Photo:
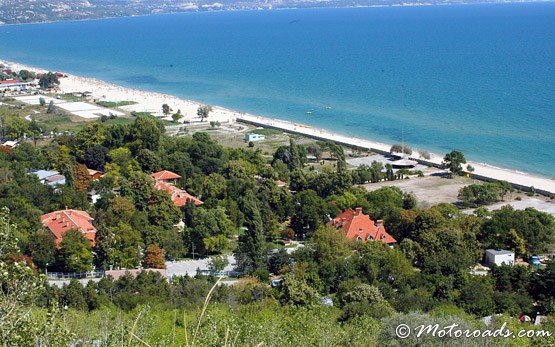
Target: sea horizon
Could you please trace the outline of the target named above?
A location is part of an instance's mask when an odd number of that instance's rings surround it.
[[[199,63],[208,56],[207,52],[199,52],[200,58],[187,50],[183,53],[191,62],[180,60],[173,64],[168,57],[160,56],[156,66],[147,63],[152,60],[137,56],[143,65],[134,63],[122,66],[128,56],[116,50],[112,65],[103,55],[101,61],[79,60],[79,53],[61,58],[58,50],[52,55],[46,54],[40,42],[38,51],[44,56],[38,57],[22,46],[5,54],[5,47],[14,42],[13,37],[8,42],[0,43],[0,59],[96,79],[130,88],[162,93],[242,112],[300,123],[346,135],[390,144],[404,142],[412,146],[414,150],[424,150],[440,154],[456,149],[463,151],[470,160],[515,172],[522,172],[549,178],[555,177],[555,157],[548,148],[555,143],[550,131],[555,130],[553,102],[550,98],[553,82],[549,83],[553,73],[553,60],[544,57],[545,66],[539,65],[545,76],[530,84],[534,90],[543,89],[544,95],[524,95],[535,109],[525,107],[524,103],[512,102],[519,112],[512,119],[506,119],[508,107],[504,107],[497,101],[501,115],[495,113],[485,105],[483,114],[463,114],[466,118],[461,122],[456,111],[461,105],[454,105],[451,110],[441,101],[431,100],[430,113],[434,113],[431,117],[427,114],[426,103],[411,97],[411,93],[415,92],[413,81],[400,81],[400,76],[395,76],[401,87],[387,90],[395,94],[386,101],[387,93],[358,93],[342,84],[337,88],[312,88],[312,82],[325,80],[330,84],[337,83],[332,77],[313,73],[311,64],[304,64],[308,69],[307,77],[300,75],[278,76],[280,71],[285,71],[287,64],[268,73],[278,79],[273,79],[249,81],[247,70],[240,75],[212,69],[223,66],[211,60],[207,66],[208,73],[200,68],[194,70],[191,63]],[[129,29],[135,25],[132,21],[141,17],[144,25],[152,25],[151,15],[86,21],[58,22],[43,24],[27,24],[0,27],[0,39],[8,37],[7,28],[25,28],[18,33],[20,38],[33,36],[33,30],[28,30],[31,26],[49,30],[60,35],[68,25],[73,29],[90,32],[90,23],[99,23],[112,29],[116,27]],[[423,8],[418,6],[398,7],[376,7],[336,9],[304,9],[268,11],[268,13],[280,13],[278,20],[299,15],[299,22],[308,21],[311,11],[320,11],[328,23],[336,23],[333,11],[345,11],[365,24],[368,15],[373,21],[385,16],[388,21],[414,20],[414,13],[400,13],[406,18],[396,18],[400,14],[382,13],[378,15],[367,12],[374,9]],[[502,15],[515,19],[511,10],[519,4],[491,5],[464,5],[465,8],[473,8],[482,13],[492,6],[505,8],[507,13]],[[533,16],[555,18],[555,7],[549,5],[548,15],[541,15],[536,7],[548,3],[529,3],[532,8],[523,6]],[[229,25],[225,17],[238,11],[209,13],[215,22],[210,28]],[[380,60],[381,68],[366,76],[354,73],[346,76],[349,80],[394,72],[386,70],[396,65],[386,65]],[[157,16],[168,16],[179,22],[185,17],[194,18],[206,13],[183,13]],[[304,83],[294,82],[293,93],[283,89],[292,77],[309,78]],[[232,67],[236,69],[247,65],[236,55],[221,56],[232,61]],[[245,11],[248,26],[259,25],[253,15],[265,12]],[[416,15],[417,21],[435,14],[423,12]],[[443,87],[447,80],[434,75],[439,81],[437,88]],[[553,50],[553,44],[546,42],[546,55]],[[224,43],[221,36],[216,35],[218,49]],[[443,136],[442,132],[454,136],[450,142]],[[464,142],[465,135],[473,142],[471,147]],[[166,77],[168,73],[175,73],[176,81]],[[371,104],[363,98],[370,94],[373,98]],[[447,18],[458,15],[452,11],[448,11]],[[454,9],[456,5],[433,7]],[[438,117],[438,110],[446,114],[446,118]],[[517,129],[522,138],[510,134]],[[312,41],[308,40],[316,49],[323,49]],[[101,42],[90,36],[93,45]],[[83,49],[73,41],[68,45]],[[470,104],[469,108],[480,109],[479,105]],[[321,24],[310,22],[309,29]],[[520,125],[514,123],[520,119],[527,120]],[[148,73],[140,74],[142,66]],[[383,80],[377,82],[387,82],[388,78],[379,77]],[[303,51],[304,56],[310,55],[310,51]],[[170,22],[167,28],[175,29]],[[360,80],[362,86],[370,85]],[[436,134],[441,138],[431,140]],[[233,27],[240,34],[245,32]],[[527,147],[522,144],[532,141]],[[250,39],[261,39],[256,35]],[[36,48],[33,42],[26,42]],[[262,47],[256,41],[256,48]],[[473,127],[467,127],[469,120]],[[540,159],[531,158],[536,154]],[[296,24],[288,22],[288,27]],[[334,124],[340,120],[343,124]]]

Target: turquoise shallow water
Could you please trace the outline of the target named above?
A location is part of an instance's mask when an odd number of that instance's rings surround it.
[[[355,136],[387,142],[400,142],[402,137],[414,147],[441,153],[460,148],[470,159],[555,178],[555,3],[524,4],[265,11],[208,13],[196,13],[0,27],[0,58],[106,80],[122,85],[167,93],[260,115],[297,121]]]

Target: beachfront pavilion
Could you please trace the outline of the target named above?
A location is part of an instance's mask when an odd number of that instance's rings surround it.
[[[411,169],[415,167],[418,165],[418,161],[417,163],[416,161],[404,158],[396,160],[392,162],[391,163],[392,167],[396,169]]]

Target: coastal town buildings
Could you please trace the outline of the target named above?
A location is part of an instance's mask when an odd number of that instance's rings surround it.
[[[253,133],[247,133],[246,135],[245,133],[244,141],[247,142],[256,141],[260,141],[265,140],[265,135]]]
[[[346,237],[352,240],[359,241],[380,241],[391,246],[397,242],[386,230],[382,220],[373,221],[368,215],[363,213],[360,207],[354,210],[349,209],[340,214],[335,218],[328,222],[329,225],[345,233]]]
[[[0,82],[0,92],[13,92],[24,91],[35,87],[37,86],[33,83],[29,82],[23,82],[16,79],[9,79],[1,81]]]
[[[95,181],[101,178],[104,174],[103,172],[87,168],[89,175],[92,181]]]
[[[8,140],[10,141],[5,141],[1,146],[8,148],[12,150],[19,145],[19,142],[14,140]]]
[[[49,185],[53,187],[64,185],[66,184],[66,177],[57,171],[51,170],[35,170],[30,172],[30,174],[36,175],[41,183]]]
[[[167,192],[170,196],[174,204],[179,207],[183,206],[189,203],[193,203],[196,207],[204,203],[201,200],[194,196],[186,192],[186,191],[175,186],[175,181],[181,178],[181,176],[177,174],[166,170],[161,171],[157,172],[151,174],[151,177],[155,179],[155,188],[159,190],[163,190]]]
[[[507,265],[511,265],[511,266],[515,264],[515,253],[511,251],[507,250],[500,250],[488,249],[485,253],[485,262],[487,266],[491,266],[495,264],[495,265],[500,266],[503,264]]]
[[[93,219],[86,211],[67,209],[65,210],[60,210],[45,214],[40,217],[41,223],[51,232],[54,237],[56,246],[59,247],[65,234],[70,230],[76,230],[81,232],[83,236],[91,241],[91,246],[95,244],[96,229],[92,224]]]

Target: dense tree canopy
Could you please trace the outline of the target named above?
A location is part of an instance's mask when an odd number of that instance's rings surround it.
[[[25,260],[39,273],[50,271],[78,272],[98,269],[165,268],[167,260],[212,255],[210,265],[213,272],[220,271],[228,254],[235,254],[237,271],[250,276],[235,287],[219,287],[213,291],[213,300],[239,310],[245,305],[255,312],[271,307],[275,310],[305,310],[310,317],[332,301],[333,322],[342,327],[358,322],[373,321],[377,326],[403,312],[432,312],[448,305],[476,317],[498,313],[519,314],[553,313],[553,262],[539,268],[493,267],[490,274],[482,278],[471,276],[471,270],[483,257],[485,248],[511,249],[525,258],[532,254],[553,251],[555,222],[552,216],[533,209],[521,210],[505,207],[497,211],[465,215],[453,204],[439,204],[430,208],[420,205],[414,196],[394,187],[371,189],[356,185],[400,178],[399,174],[377,163],[352,169],[346,164],[344,148],[332,143],[303,145],[292,139],[272,153],[250,148],[226,148],[202,131],[192,136],[166,137],[162,123],[152,117],[138,116],[131,125],[90,122],[74,135],[58,136],[45,145],[22,144],[10,153],[0,153],[0,205],[10,207],[13,222],[19,225],[15,232],[20,248],[12,258]],[[113,307],[126,312],[150,303],[164,311],[200,306],[215,280],[211,277],[173,278],[170,283],[158,274],[142,272],[138,277],[124,276],[116,281],[108,278],[86,286],[74,281],[62,289],[52,288],[36,302],[42,308],[49,301],[79,311],[101,312],[99,308]],[[339,230],[325,226],[327,222],[345,209],[360,207],[375,221],[382,219],[388,231],[398,241],[393,249],[379,242],[353,243]],[[68,207],[89,212],[97,229],[95,246],[78,231],[67,232],[57,249],[51,233],[42,226],[40,215]],[[202,205],[187,204],[177,207],[168,192],[156,189],[151,173],[163,169],[173,171],[182,177],[171,184],[204,201]],[[68,184],[56,188],[43,184],[28,171],[37,169],[57,170],[66,175]],[[461,191],[461,199],[475,205],[490,200],[487,184]],[[87,169],[102,170],[107,174],[96,181],[91,181]],[[503,184],[496,184],[496,199],[502,200],[509,191]],[[307,162],[306,153],[325,158],[326,164]],[[86,198],[91,190],[101,195],[94,205]],[[286,187],[276,185],[277,178],[286,181]]]

